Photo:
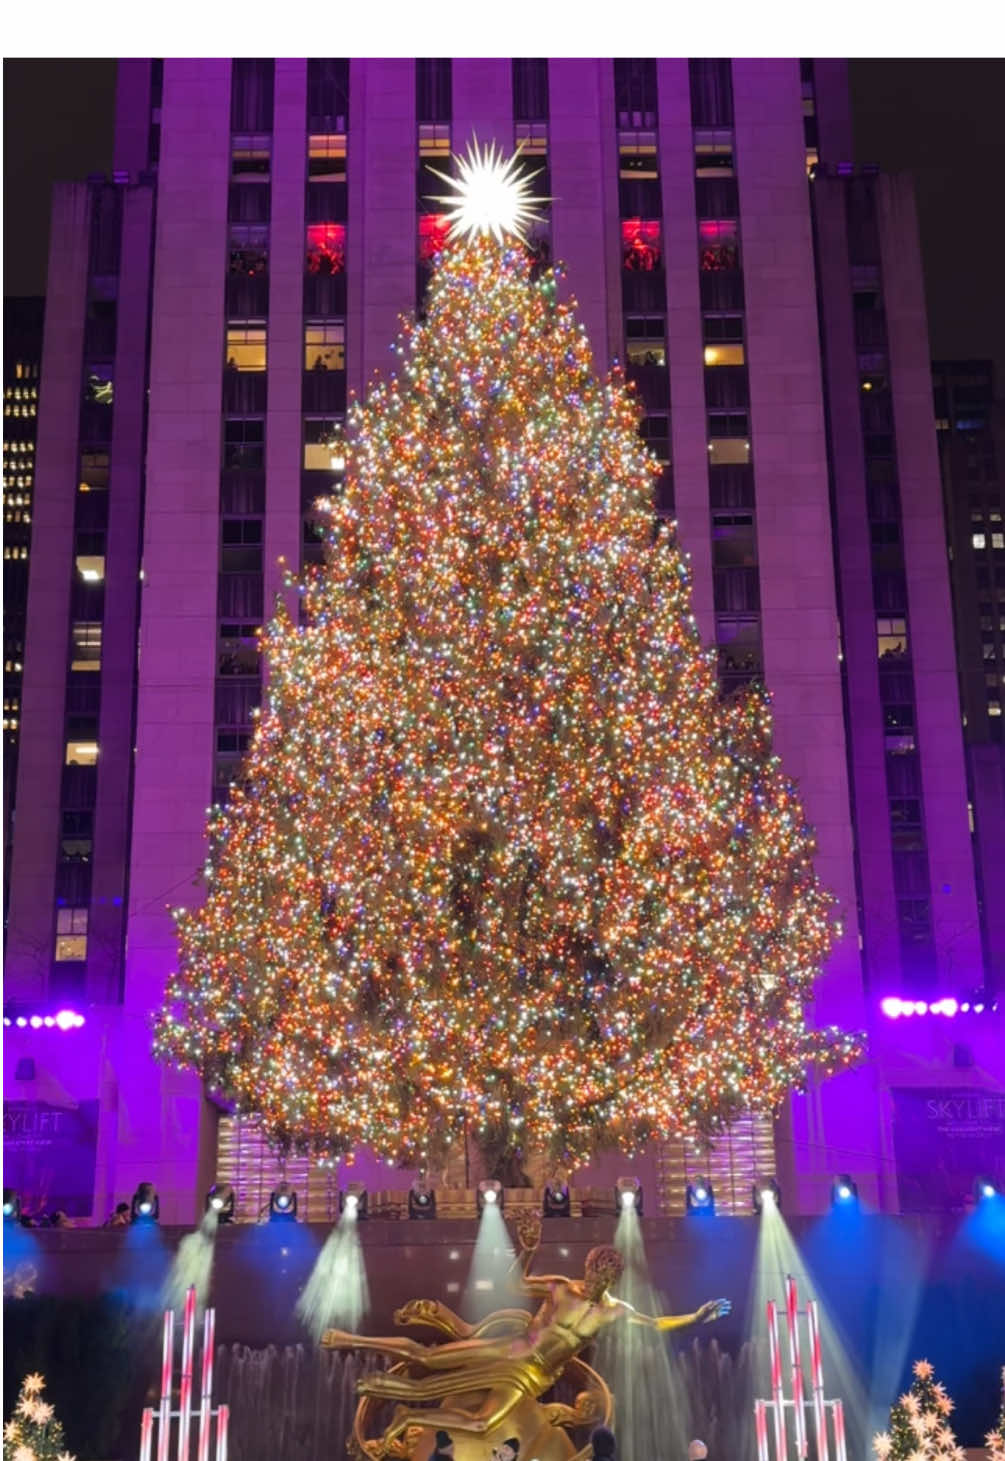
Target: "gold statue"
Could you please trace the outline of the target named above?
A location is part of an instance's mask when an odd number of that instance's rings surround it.
[[[429,1346],[406,1337],[369,1338],[328,1329],[320,1342],[327,1348],[378,1350],[399,1360],[390,1372],[368,1375],[357,1383],[361,1398],[354,1430],[355,1452],[373,1459],[408,1457],[420,1461],[431,1452],[433,1432],[457,1433],[455,1461],[485,1461],[491,1450],[521,1440],[521,1461],[568,1461],[576,1452],[564,1426],[605,1423],[611,1419],[611,1398],[605,1383],[578,1357],[603,1328],[620,1319],[666,1332],[713,1320],[730,1311],[729,1300],[712,1300],[691,1315],[651,1317],[608,1293],[623,1273],[623,1257],[614,1247],[596,1247],[587,1256],[583,1279],[531,1275],[529,1269],[540,1242],[541,1220],[537,1214],[521,1214],[518,1224],[522,1292],[541,1301],[533,1316],[523,1309],[498,1311],[473,1328],[438,1301],[418,1300],[395,1312],[396,1324],[422,1323],[447,1334],[452,1342]],[[586,1382],[573,1406],[537,1403],[563,1377]],[[370,1440],[365,1433],[379,1402],[401,1402],[381,1438]],[[417,1429],[420,1435],[412,1442],[408,1434]]]

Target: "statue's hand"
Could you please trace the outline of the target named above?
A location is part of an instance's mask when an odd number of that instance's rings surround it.
[[[730,1313],[732,1308],[731,1301],[727,1299],[718,1299],[707,1302],[700,1307],[695,1316],[695,1322],[702,1323],[711,1322]]]
[[[521,1248],[524,1253],[531,1253],[536,1251],[540,1244],[542,1228],[542,1218],[539,1212],[525,1208],[517,1214],[516,1221],[517,1233]]]

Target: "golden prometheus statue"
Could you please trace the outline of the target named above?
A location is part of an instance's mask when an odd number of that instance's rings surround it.
[[[349,1449],[362,1461],[395,1458],[423,1461],[432,1454],[450,1461],[576,1461],[590,1450],[577,1451],[565,1427],[610,1423],[614,1409],[605,1381],[579,1357],[605,1327],[620,1320],[668,1332],[715,1319],[731,1311],[729,1300],[711,1300],[692,1315],[656,1317],[645,1315],[608,1293],[623,1273],[624,1260],[616,1248],[596,1247],[588,1253],[582,1280],[528,1272],[540,1242],[541,1220],[537,1214],[521,1214],[518,1223],[522,1292],[541,1302],[533,1315],[522,1309],[499,1310],[473,1327],[436,1300],[415,1300],[396,1311],[395,1322],[437,1328],[450,1342],[428,1345],[404,1336],[370,1338],[332,1329],[322,1334],[323,1347],[379,1351],[397,1361],[388,1372],[367,1375],[357,1383],[360,1396]],[[580,1387],[573,1405],[540,1401],[561,1379]],[[391,1421],[378,1437],[367,1436],[384,1402],[398,1402]]]

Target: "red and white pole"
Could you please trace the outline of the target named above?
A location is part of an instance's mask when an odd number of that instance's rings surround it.
[[[157,1461],[168,1461],[170,1436],[171,1397],[173,1366],[174,1312],[170,1309],[165,1312],[164,1319],[160,1405],[157,1456]]]
[[[778,1310],[774,1299],[767,1302],[767,1314],[773,1403],[775,1428],[775,1441],[776,1461],[785,1461],[786,1453],[786,1443],[782,1365],[779,1336]]]
[[[190,1441],[192,1410],[193,1364],[196,1312],[196,1288],[190,1285],[186,1293],[183,1320],[183,1342],[179,1413],[180,1426],[177,1457],[179,1461],[188,1461]]]
[[[798,1305],[796,1281],[792,1275],[786,1275],[786,1311],[791,1367],[793,1403],[795,1416],[795,1431],[798,1455],[805,1461],[808,1451],[803,1389],[803,1380],[798,1329]]]
[[[151,1461],[154,1412],[153,1407],[147,1407],[142,1411],[140,1461]]]
[[[766,1402],[762,1400],[755,1400],[754,1408],[758,1461],[769,1461]]]
[[[197,1461],[209,1461],[209,1451],[211,1420],[215,1332],[215,1309],[209,1308],[205,1311],[204,1324],[198,1446]]]
[[[816,1300],[809,1300],[807,1306],[808,1328],[810,1349],[811,1381],[818,1457],[818,1461],[828,1461],[828,1444],[826,1408],[822,1367],[822,1352],[818,1305]]]
[[[227,1454],[229,1419],[229,1406],[222,1404],[217,1409],[217,1434],[216,1461],[227,1461]]]
[[[835,1399],[832,1403],[834,1422],[836,1461],[847,1461],[846,1444],[845,1425],[843,1411],[843,1402],[839,1399]]]

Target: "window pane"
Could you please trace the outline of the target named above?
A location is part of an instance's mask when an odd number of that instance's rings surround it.
[[[98,621],[78,621],[72,627],[72,655],[70,669],[76,671],[96,671],[101,668],[102,624]]]
[[[708,444],[709,463],[714,466],[744,464],[749,460],[750,450],[748,442],[740,438],[718,438]]]
[[[266,331],[264,327],[237,325],[228,325],[226,349],[227,353],[227,367],[231,369],[253,371],[264,371],[266,367]]]
[[[69,740],[66,745],[65,765],[95,765],[98,757],[98,743],[92,740]]]
[[[330,322],[307,324],[305,328],[305,369],[318,371],[345,370],[345,327],[343,321],[330,321]]]
[[[709,366],[728,366],[743,365],[745,361],[744,348],[742,344],[720,344],[716,345],[705,345],[704,350],[704,365]]]

